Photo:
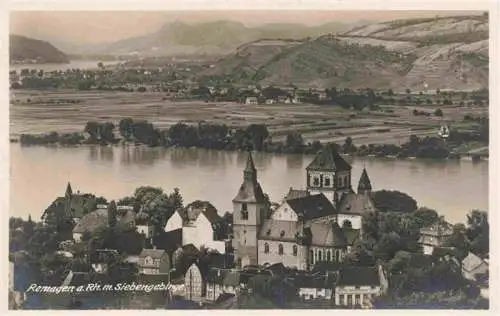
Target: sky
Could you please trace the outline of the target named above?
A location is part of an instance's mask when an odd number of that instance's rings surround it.
[[[141,11],[45,11],[13,11],[10,15],[10,33],[23,35],[41,39],[55,39],[77,43],[97,43],[121,40],[129,37],[138,36],[154,32],[166,23],[177,20],[189,23],[196,23],[221,20],[230,20],[240,22],[248,26],[270,23],[298,23],[308,25],[317,25],[332,22],[355,22],[361,20],[377,21],[409,18],[470,14],[480,14],[480,12],[460,11],[330,11],[323,10],[319,11],[211,11],[157,11],[153,12]]]

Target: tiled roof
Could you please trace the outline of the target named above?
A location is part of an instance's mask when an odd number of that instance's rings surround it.
[[[139,256],[141,258],[150,257],[154,259],[159,259],[163,257],[167,253],[163,250],[159,249],[143,249]]]
[[[463,259],[462,264],[462,268],[467,271],[471,271],[478,267],[482,264],[486,262],[476,255],[470,252],[469,253],[465,259]]]
[[[380,281],[377,267],[359,267],[349,266],[347,267],[343,267],[339,272],[339,276],[337,284],[339,286],[376,286],[380,285]]]
[[[102,227],[106,227],[107,225],[108,214],[107,210],[103,209],[98,209],[84,216],[77,224],[73,229],[73,233],[78,233],[93,232]]]
[[[74,228],[72,233],[80,233],[89,232],[91,233],[101,227],[104,227],[108,225],[108,209],[98,209],[94,211],[87,214],[83,217],[80,220]],[[130,224],[135,222],[135,213],[132,211],[126,211],[128,212],[118,215],[117,216],[117,225],[125,228],[129,226]]]
[[[352,246],[355,242],[357,240],[360,238],[361,231],[358,229],[356,229],[344,227],[342,229],[346,238],[347,245],[351,245]]]
[[[342,230],[337,223],[311,223],[310,229],[312,236],[312,240],[311,244],[314,246],[337,247],[343,247],[347,246],[347,241],[345,235]]]
[[[323,170],[332,171],[347,171],[351,170],[352,166],[343,159],[339,154],[339,153],[333,150],[331,146],[327,145],[323,149],[313,160],[306,168],[309,171],[315,170],[319,171]]]
[[[298,232],[297,222],[289,221],[275,220],[269,219],[265,220],[260,230],[259,239],[270,240],[274,240],[294,242],[296,240],[296,236]]]
[[[326,197],[322,194],[316,194],[294,199],[290,199],[286,201],[288,204],[299,217],[302,216],[306,220],[315,219],[321,217],[328,216],[336,214],[335,208]]]
[[[367,212],[371,212],[375,211],[375,207],[373,202],[370,196],[362,194],[356,194],[352,192],[343,195],[339,202],[337,209],[338,213],[343,214],[363,214]]]
[[[293,189],[291,186],[285,198],[285,200],[295,199],[305,197],[309,195],[309,192],[306,190],[297,189]]]
[[[329,279],[326,275],[322,275],[316,276],[308,274],[304,274],[306,275],[300,275],[295,278],[293,283],[294,283],[296,287],[300,288],[317,289],[330,289],[334,287],[334,282],[327,282]],[[334,281],[332,280],[330,278],[330,281]]]
[[[311,223],[309,228],[305,228],[305,233],[311,235],[311,244],[314,246],[320,246],[343,247],[347,245],[345,236],[337,223]],[[271,219],[264,221],[259,234],[259,239],[266,240],[270,240],[288,242],[295,242],[297,234],[299,233],[297,222],[274,220]]]

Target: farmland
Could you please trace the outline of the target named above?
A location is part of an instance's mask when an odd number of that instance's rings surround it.
[[[400,144],[406,142],[410,135],[425,136],[435,136],[441,123],[445,122],[456,130],[469,130],[476,123],[464,120],[465,115],[476,117],[489,115],[487,106],[461,105],[457,101],[450,105],[380,105],[378,109],[357,111],[329,105],[291,104],[250,105],[228,102],[180,101],[166,100],[161,93],[151,92],[80,92],[59,90],[53,91],[16,90],[11,96],[10,115],[11,138],[23,133],[34,134],[56,131],[61,133],[82,132],[85,123],[92,120],[118,122],[121,118],[130,117],[150,121],[158,128],[165,129],[174,124],[180,122],[196,124],[201,121],[223,124],[233,127],[244,126],[254,123],[267,125],[273,140],[283,140],[289,132],[300,132],[307,143],[314,140],[342,143],[347,137],[351,137],[356,145],[367,144]],[[443,111],[443,117],[435,116],[434,111],[439,108]],[[414,115],[414,110],[425,112],[431,115]],[[466,151],[478,149],[473,146]]]

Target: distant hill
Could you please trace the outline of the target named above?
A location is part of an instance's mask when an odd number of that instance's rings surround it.
[[[211,67],[199,75],[209,77],[218,76],[227,77],[235,82],[283,85],[293,84],[318,88],[335,87],[363,88],[368,87],[375,88],[412,89],[423,90],[426,82],[428,89],[455,89],[459,90],[478,89],[488,87],[488,37],[488,17],[483,15],[402,20],[369,24],[336,34],[329,34],[312,39],[301,41],[257,41],[243,45]]]
[[[146,56],[160,56],[189,55],[224,55],[235,49],[242,44],[261,39],[298,39],[319,36],[326,33],[334,33],[346,31],[354,25],[334,22],[318,26],[309,27],[300,24],[280,23],[268,24],[252,28],[238,22],[228,21],[220,21],[192,24],[176,21],[167,24],[153,34],[126,39],[96,48],[94,53],[107,54],[130,54],[135,53]]]
[[[68,56],[48,42],[34,39],[18,35],[10,35],[10,62],[37,61],[37,63],[65,63],[69,62]]]

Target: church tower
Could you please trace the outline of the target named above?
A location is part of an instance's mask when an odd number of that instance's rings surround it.
[[[65,196],[68,200],[69,199],[71,198],[73,194],[72,189],[70,182],[68,182],[65,194]]]
[[[334,150],[331,145],[326,145],[323,149],[306,168],[307,174],[307,191],[311,194],[316,194],[323,193],[334,205],[341,199],[342,195],[352,192],[351,181],[351,165],[344,160],[337,151]]]
[[[233,200],[233,246],[235,253],[235,260],[240,268],[247,265],[258,264],[258,236],[262,221],[263,221],[267,212],[264,194],[260,185],[257,180],[257,171],[254,165],[251,153],[249,153],[243,175],[243,182],[237,194]]]
[[[357,193],[361,195],[370,195],[372,191],[372,186],[369,177],[365,168],[364,167],[358,184]]]

